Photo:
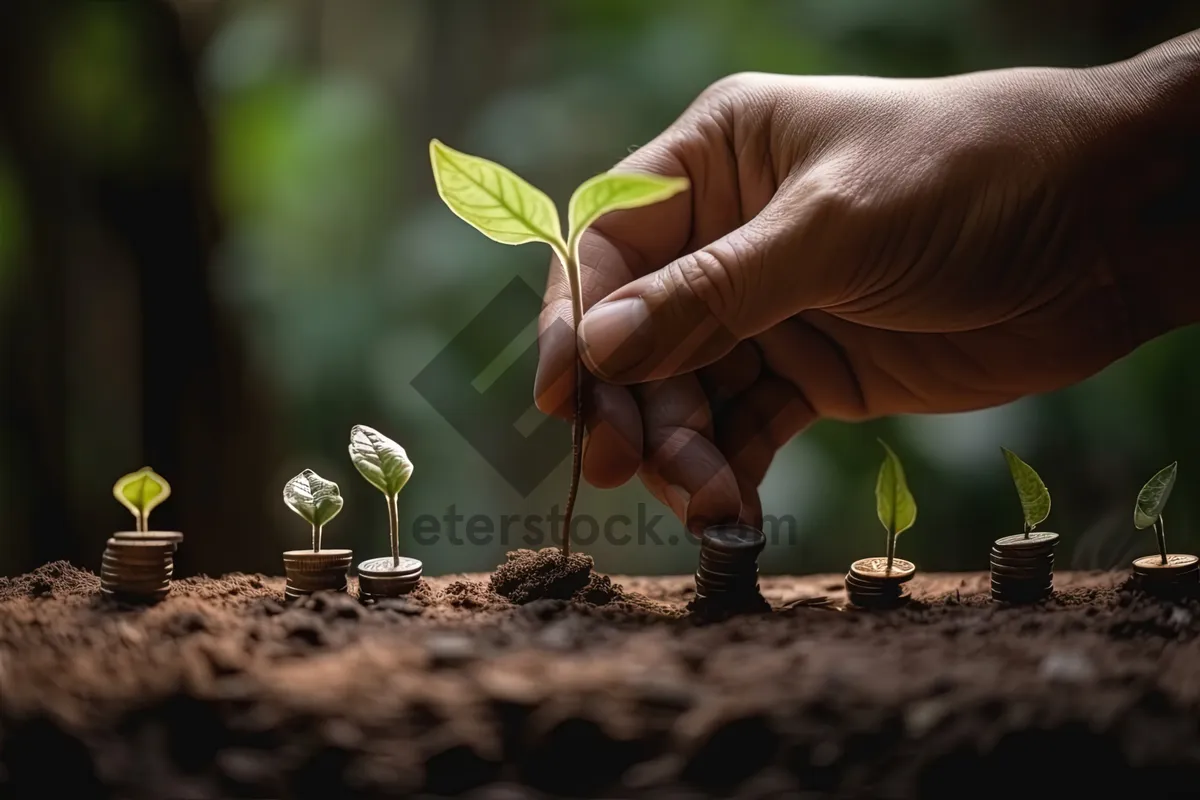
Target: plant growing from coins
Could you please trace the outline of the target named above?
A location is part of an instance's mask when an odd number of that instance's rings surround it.
[[[369,483],[383,493],[387,501],[389,525],[389,534],[393,566],[399,566],[399,531],[398,496],[412,475],[413,466],[402,446],[372,428],[362,425],[355,425],[351,431],[349,450],[350,457],[357,470]]]
[[[1161,558],[1161,564],[1165,566],[1168,562],[1165,538],[1165,525],[1163,517],[1163,511],[1175,484],[1177,473],[1177,462],[1173,462],[1155,474],[1142,488],[1137,497],[1134,512],[1134,525],[1140,531],[1152,526],[1155,533]]]
[[[877,516],[887,532],[886,571],[891,573],[894,561],[896,542],[899,535],[915,523],[917,511],[915,500],[908,488],[902,464],[894,452],[883,440],[878,439],[885,451],[885,457],[878,474],[876,488]]]
[[[136,532],[143,533],[148,532],[148,521],[151,511],[170,496],[171,487],[165,479],[147,466],[137,471],[123,476],[113,486],[113,496],[132,513],[136,520]]]
[[[513,245],[539,241],[550,246],[565,273],[570,288],[575,346],[575,404],[572,423],[572,472],[564,516],[563,554],[569,556],[572,520],[581,471],[584,428],[584,369],[578,358],[578,326],[584,312],[580,272],[579,247],[584,232],[603,215],[613,211],[636,208],[661,202],[689,188],[687,179],[636,173],[607,172],[593,177],[576,188],[569,201],[567,234],[564,240],[558,211],[549,197],[511,171],[491,161],[456,151],[435,139],[430,142],[431,163],[438,194],[455,214],[496,242]]]
[[[1019,497],[1024,517],[1024,536],[1027,540],[1034,529],[1048,517],[1051,506],[1051,499],[1048,491],[1042,480],[1035,470],[1009,450],[1001,447]]]
[[[284,503],[312,526],[312,544],[313,552],[320,552],[323,527],[335,517],[342,510],[344,502],[338,485],[321,477],[309,469],[305,469],[286,483],[283,492]]]

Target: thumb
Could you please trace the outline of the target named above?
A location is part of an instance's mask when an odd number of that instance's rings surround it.
[[[790,265],[783,262],[782,250],[794,251],[786,244],[786,228],[770,206],[755,218],[716,241],[614,291],[586,312],[579,329],[582,357],[589,370],[602,379],[614,383],[628,384],[667,378],[692,371],[722,358],[740,341],[757,334],[799,311],[794,280],[786,280]]]

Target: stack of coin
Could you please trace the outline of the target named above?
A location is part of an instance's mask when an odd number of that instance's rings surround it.
[[[347,587],[347,575],[352,559],[352,549],[324,549],[319,551],[309,550],[284,551],[283,556],[287,580],[284,597],[289,600],[295,600],[318,591],[329,591],[344,592]]]
[[[993,600],[1013,604],[1031,604],[1047,599],[1053,594],[1053,580],[1054,550],[1060,535],[1052,532],[1031,532],[1028,536],[1021,534],[1005,537],[995,541],[991,553],[991,587]]]
[[[881,610],[895,608],[905,605],[912,597],[906,584],[915,576],[915,564],[895,557],[889,570],[885,556],[858,560],[853,563],[844,579],[848,599],[851,604],[860,608]]]
[[[423,566],[421,561],[413,558],[401,557],[395,560],[391,556],[367,560],[358,564],[359,594],[360,600],[365,601],[398,597],[410,593],[421,580]]]
[[[1197,591],[1200,586],[1200,557],[1188,554],[1168,554],[1164,563],[1161,555],[1144,556],[1133,561],[1133,572],[1132,587],[1153,595],[1173,597]]]
[[[759,597],[757,557],[765,547],[765,535],[758,529],[746,525],[733,524],[708,527],[702,536],[699,564],[695,577],[697,599],[727,603],[739,602]]]
[[[174,554],[183,537],[179,532],[120,532],[108,540],[102,560],[101,591],[105,595],[127,600],[156,602],[169,594],[174,564]]]

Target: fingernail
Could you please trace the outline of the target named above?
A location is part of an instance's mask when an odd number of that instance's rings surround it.
[[[597,306],[585,314],[580,329],[580,338],[583,345],[583,355],[590,370],[601,377],[617,378],[642,362],[651,353],[652,341],[648,308],[641,298],[628,298]]]

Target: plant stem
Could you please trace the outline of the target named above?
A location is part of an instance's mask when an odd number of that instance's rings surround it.
[[[1154,528],[1157,537],[1162,565],[1168,564],[1165,540],[1165,525],[1162,514],[1160,514]]]
[[[572,309],[572,325],[574,337],[575,405],[572,423],[572,469],[564,516],[564,524],[561,551],[564,557],[569,556],[573,516],[581,474],[583,452],[583,438],[585,422],[584,409],[584,377],[585,368],[580,358],[579,326],[583,316],[582,293],[579,279],[577,242],[573,242],[568,254],[559,254],[560,259],[566,255],[566,270],[571,291]]]
[[[314,552],[318,552],[320,549],[320,528],[316,523],[312,523],[312,547]]]
[[[1024,526],[1024,538],[1028,539],[1035,528],[1027,522],[1026,522]]]
[[[398,519],[398,495],[392,495],[387,498],[388,505],[389,533],[393,569],[399,566],[399,542]]]
[[[889,528],[887,543],[887,559],[886,572],[890,573],[893,566],[896,540],[897,536]]]

